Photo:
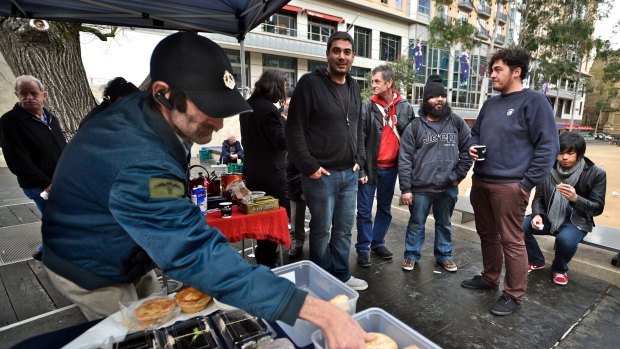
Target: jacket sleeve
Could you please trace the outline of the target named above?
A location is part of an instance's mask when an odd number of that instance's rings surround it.
[[[366,160],[370,155],[370,147],[366,147],[367,143],[371,130],[371,126],[370,119],[372,116],[370,115],[371,103],[370,101],[366,101],[366,102],[362,104],[361,116],[363,139],[365,147],[366,155]],[[366,161],[360,172],[360,178],[363,177],[368,176],[369,171],[368,166],[368,161]]]
[[[222,144],[221,158],[228,158],[230,155],[229,147],[229,143],[228,140],[224,140],[224,141]]]
[[[467,148],[469,148],[474,145],[478,145],[480,141],[480,128],[485,116],[485,107],[487,104],[487,102],[485,102],[482,107],[471,130],[471,136]]]
[[[398,161],[399,186],[400,186],[401,193],[409,193],[412,189],[413,160],[415,156],[415,139],[412,126],[415,122],[411,122],[406,128],[401,138]]]
[[[353,82],[356,91],[354,101],[359,104],[359,108],[360,110],[358,118],[357,129],[357,149],[355,157],[355,161],[360,167],[362,169],[364,168],[366,161],[365,136],[363,125],[363,121],[362,114],[363,104],[361,103],[359,87],[356,82]]]
[[[542,94],[535,93],[536,98],[527,103],[528,109],[525,116],[525,121],[528,127],[530,140],[534,147],[534,153],[530,165],[519,184],[525,191],[530,191],[535,186],[543,182],[555,161],[557,155],[559,151],[559,140],[555,123],[553,111],[550,105]]]
[[[243,159],[244,155],[244,151],[240,141],[236,141],[236,155],[237,155],[239,159]]]
[[[51,179],[33,162],[31,157],[23,140],[18,131],[19,127],[3,120],[2,119],[1,134],[1,140],[3,153],[8,167],[12,173],[21,178],[27,178],[36,183],[38,188],[45,189],[51,184]]]
[[[305,134],[305,128],[309,121],[314,103],[321,103],[321,101],[316,101],[312,98],[313,88],[312,83],[321,83],[309,79],[309,75],[305,75],[299,81],[295,89],[289,105],[289,113],[286,128],[286,141],[290,157],[303,175],[309,176],[316,172],[321,166],[313,155],[310,153]]]
[[[536,187],[534,198],[531,205],[532,211],[532,215],[539,215],[543,217],[546,217],[546,210],[544,198],[545,186],[545,182],[543,182],[543,183],[537,186]]]
[[[401,138],[406,128],[411,122],[414,118],[415,117],[413,107],[408,102],[404,102],[406,103],[404,113],[401,114],[404,115],[404,118],[400,118],[401,113],[400,115],[399,113],[399,118],[397,124],[397,131],[398,131]]]
[[[108,198],[110,210],[115,219],[137,244],[141,246],[158,266],[170,277],[188,283],[223,302],[240,308],[271,321],[279,319],[291,324],[295,321],[307,293],[297,289],[288,280],[276,276],[264,266],[251,265],[240,256],[229,244],[225,237],[216,229],[208,226],[198,208],[184,197],[151,198],[149,183],[151,178],[170,178],[183,184],[183,174],[178,167],[169,162],[155,161],[151,160],[132,164],[120,170],[115,178]]]
[[[592,167],[590,171],[596,171],[595,175],[590,180],[592,182],[585,184],[592,187],[589,193],[578,193],[576,202],[572,203],[573,208],[583,212],[585,216],[592,217],[602,214],[605,204],[606,182],[606,175],[605,171],[597,167]]]
[[[457,122],[461,123],[460,130],[458,131],[459,137],[459,159],[456,165],[452,175],[456,181],[460,181],[466,177],[468,172],[471,167],[473,162],[469,156],[468,151],[469,147],[468,146],[470,140],[471,134],[470,130],[468,126],[462,118],[457,116],[452,116],[458,118]]]
[[[285,125],[280,112],[274,108],[267,116],[265,122],[265,126],[267,130],[268,137],[267,141],[273,145],[274,149],[281,150],[286,150]]]

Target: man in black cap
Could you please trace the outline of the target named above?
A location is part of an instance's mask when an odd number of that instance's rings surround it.
[[[298,317],[314,322],[326,332],[330,347],[362,347],[369,336],[343,311],[298,289],[288,280],[276,276],[265,267],[251,265],[229,246],[228,241],[218,230],[207,226],[203,214],[185,197],[187,156],[192,142],[204,144],[211,140],[212,132],[223,127],[223,118],[252,110],[236,89],[231,66],[223,50],[209,39],[193,33],[176,33],[162,40],[152,53],[150,71],[152,81],[145,94],[135,94],[119,101],[88,122],[72,140],[60,162],[53,183],[54,191],[49,200],[49,208],[43,222],[44,264],[52,282],[66,297],[76,303],[89,320],[107,316],[119,310],[119,304],[134,301],[159,288],[151,270],[156,265],[172,278],[182,281],[224,302],[271,321],[279,320],[292,325]]]
[[[470,136],[470,130],[462,118],[453,113],[446,100],[447,94],[440,75],[430,76],[424,89],[423,102],[418,118],[411,122],[402,136],[398,162],[401,194],[402,202],[409,206],[410,216],[406,232],[404,259],[401,265],[403,270],[410,271],[414,269],[416,262],[420,259],[425,237],[425,222],[432,207],[435,222],[434,255],[438,264],[448,272],[457,272],[457,266],[453,259],[451,237],[451,218],[458,195],[458,186],[473,163],[468,154],[468,143]]]

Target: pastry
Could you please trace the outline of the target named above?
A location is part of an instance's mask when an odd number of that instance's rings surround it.
[[[192,287],[189,287],[182,290],[175,295],[175,300],[180,307],[183,312],[188,313],[194,313],[200,311],[206,307],[210,301],[211,297],[207,295]]]
[[[375,335],[375,339],[371,341],[366,342],[365,345],[366,349],[398,349],[398,345],[393,339],[386,335],[381,333],[375,332],[368,332]]]
[[[154,324],[172,314],[176,306],[174,300],[164,297],[159,297],[145,301],[134,310],[134,314],[137,320],[145,326],[149,326]]]
[[[351,311],[350,310],[350,306],[348,303],[350,299],[347,295],[341,294],[339,294],[332,298],[329,302],[330,303],[337,306],[347,312]]]

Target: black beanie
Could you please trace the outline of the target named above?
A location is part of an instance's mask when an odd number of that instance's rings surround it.
[[[431,75],[427,80],[425,87],[424,86],[423,101],[425,102],[432,97],[443,95],[447,95],[447,91],[442,83],[442,78],[438,75]]]

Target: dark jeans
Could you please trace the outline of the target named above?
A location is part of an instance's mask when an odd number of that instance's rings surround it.
[[[588,233],[580,230],[569,221],[565,221],[559,228],[555,235],[555,256],[551,268],[552,271],[558,273],[566,273],[569,269],[568,264],[576,253],[579,244]],[[531,225],[532,215],[528,215],[524,220],[523,227],[525,234],[525,241],[528,257],[528,263],[532,265],[539,265],[545,262],[544,256],[534,236],[535,235],[553,235],[550,233],[551,223],[545,218],[543,218],[544,227],[542,231],[533,229]]]
[[[432,206],[435,224],[434,256],[438,262],[452,259],[451,224],[451,217],[458,195],[458,188],[453,186],[441,193],[427,194],[413,193],[413,204],[409,206],[410,218],[407,226],[405,244],[405,250],[404,257],[410,259],[417,261],[421,258],[421,252],[425,239],[425,224]]]
[[[35,188],[22,188],[23,191],[28,198],[34,201],[41,214],[43,214],[47,201],[43,199],[40,195],[44,190],[45,189]]]
[[[484,182],[474,178],[470,198],[474,210],[476,230],[480,237],[483,262],[482,280],[489,286],[499,287],[500,278],[504,263],[506,270],[504,280],[504,293],[513,298],[521,305],[527,286],[527,254],[525,246],[523,229],[522,225],[529,197],[524,194],[517,183],[494,183]]]
[[[357,252],[368,252],[372,248],[384,246],[385,242],[385,237],[392,219],[391,210],[391,204],[394,193],[394,189],[398,171],[398,167],[385,168],[377,167],[377,183],[373,184],[358,184],[357,207],[357,239],[356,248]],[[377,206],[374,225],[372,219],[372,210],[374,199],[375,191],[377,196]]]
[[[349,256],[351,244],[351,232],[355,217],[355,208],[358,185],[359,173],[351,169],[341,170],[326,169],[331,175],[323,175],[316,180],[302,175],[301,179],[307,206],[311,214],[309,240],[310,260],[329,272],[341,281],[346,282],[350,278],[349,265]]]

